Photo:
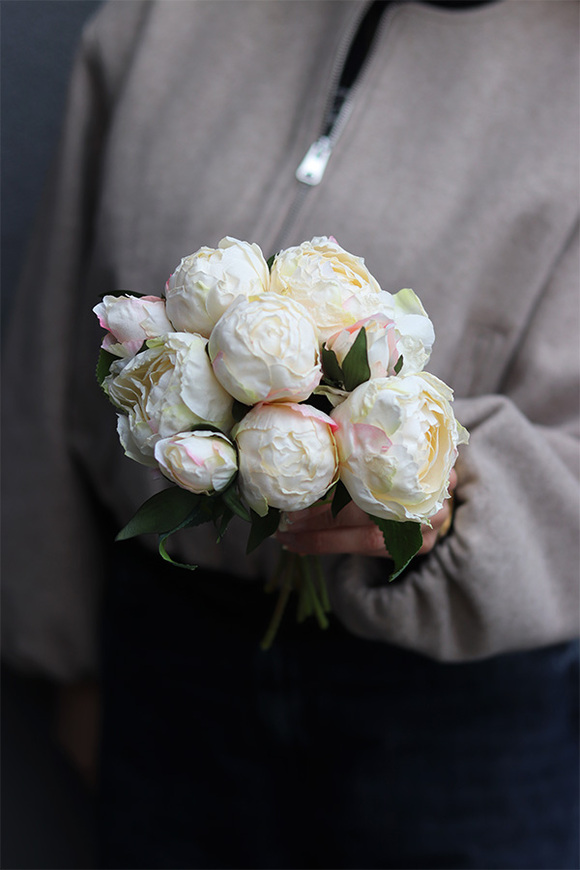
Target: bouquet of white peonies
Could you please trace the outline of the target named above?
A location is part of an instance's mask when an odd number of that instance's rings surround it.
[[[397,577],[422,546],[421,527],[443,506],[459,444],[468,442],[467,432],[454,417],[450,387],[425,370],[434,340],[434,328],[415,292],[406,288],[393,295],[381,288],[361,258],[348,253],[331,237],[318,237],[275,254],[268,262],[258,246],[226,236],[216,249],[205,247],[182,259],[166,284],[164,298],[125,292],[105,295],[94,311],[106,332],[96,372],[100,383],[118,412],[118,436],[128,457],[160,471],[173,485],[150,497],[116,538],[121,540],[145,533],[158,533],[161,556],[177,565],[167,551],[165,540],[176,531],[213,521],[219,541],[233,516],[249,521],[248,553],[276,531],[283,515],[325,501],[335,515],[352,499],[380,528],[393,563],[389,579]],[[279,600],[262,646],[270,646],[291,589],[299,592],[298,619],[314,614],[323,628],[330,608],[323,575],[316,559],[282,554],[280,567],[268,588],[279,588]]]

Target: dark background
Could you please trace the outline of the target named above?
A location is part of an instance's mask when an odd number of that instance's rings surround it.
[[[2,329],[9,323],[11,305],[34,216],[58,137],[67,84],[75,48],[83,23],[100,6],[100,0],[0,0],[1,166],[2,202],[1,249]],[[26,677],[2,665],[1,745],[2,755],[2,821],[1,866],[6,870],[21,868],[95,868],[92,797],[53,740],[54,686],[47,680],[37,677]]]

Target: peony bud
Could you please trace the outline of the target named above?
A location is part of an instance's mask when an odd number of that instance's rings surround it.
[[[165,302],[162,298],[153,296],[136,297],[128,295],[119,296],[105,295],[101,303],[92,308],[102,327],[108,331],[102,343],[102,348],[119,357],[126,358],[134,356],[141,348],[146,340],[158,337],[172,331],[173,328],[166,315]]]
[[[239,454],[239,473],[238,482],[242,499],[258,514],[263,517],[271,507],[287,511],[296,511],[310,506],[326,494],[337,478],[337,456],[333,433],[335,425],[330,417],[309,406],[290,403],[260,404],[250,410],[233,431]]]
[[[227,488],[237,471],[237,455],[234,445],[223,434],[205,430],[198,430],[193,432],[183,432],[157,442],[154,449],[154,456],[163,474],[179,486],[194,493],[210,495],[215,492],[219,492]]]

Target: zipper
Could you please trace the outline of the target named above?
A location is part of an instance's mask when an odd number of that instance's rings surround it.
[[[334,148],[343,132],[351,113],[356,93],[366,70],[375,52],[380,35],[385,31],[396,8],[401,5],[402,0],[372,0],[364,9],[357,18],[352,29],[338,50],[334,67],[336,72],[332,80],[319,136],[310,146],[295,172],[298,187],[272,250],[277,251],[282,248],[308,192],[322,181]],[[354,55],[357,40],[361,43]]]
[[[358,20],[354,34],[340,54],[335,66],[339,71],[333,82],[320,136],[310,147],[295,173],[298,181],[309,186],[317,186],[322,180],[334,147],[341,135],[351,114],[356,87],[376,50],[377,39],[384,30],[389,4],[388,0],[374,0],[368,6]],[[357,40],[362,42],[355,57],[353,55]],[[391,2],[388,12],[392,15],[392,7],[399,4]]]

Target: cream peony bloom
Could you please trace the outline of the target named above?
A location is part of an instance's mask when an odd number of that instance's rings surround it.
[[[170,332],[173,328],[166,315],[165,300],[155,296],[136,297],[128,295],[118,296],[106,295],[101,302],[93,308],[101,326],[108,331],[102,343],[102,348],[119,357],[126,358],[134,356],[140,349],[145,341]]]
[[[240,402],[250,405],[263,401],[293,400],[298,402],[308,398],[322,377],[315,326],[306,309],[294,300],[267,293],[254,300],[240,299],[233,303],[216,324],[210,337],[208,348],[215,375],[226,390]]]
[[[183,432],[156,442],[154,450],[154,456],[163,474],[179,486],[194,493],[208,495],[225,490],[237,472],[237,456],[236,449],[226,436],[212,431],[199,430],[192,432]]]
[[[340,477],[355,503],[368,514],[392,520],[425,522],[440,509],[448,493],[449,476],[457,455],[457,446],[468,441],[468,433],[455,419],[452,408],[452,390],[432,374],[421,373],[406,376],[372,379],[360,385],[331,414],[338,427],[335,434],[339,457]]]
[[[295,299],[307,308],[315,321],[321,343],[339,331],[376,312],[380,286],[365,266],[364,260],[345,251],[335,240],[325,237],[316,237],[310,241],[282,251],[277,254],[272,267],[270,282],[271,291]]]
[[[113,363],[110,374],[102,384],[111,399],[126,415],[120,415],[118,423],[119,436],[128,456],[144,464],[155,466],[154,448],[157,441],[207,422],[227,432],[233,424],[232,409],[233,401],[214,376],[206,351],[207,340],[201,336],[185,333],[170,333],[161,339],[149,342],[150,347],[127,362],[121,361]]]
[[[175,329],[198,333],[208,338],[213,326],[233,301],[240,295],[252,299],[267,291],[269,286],[269,270],[265,259],[258,245],[226,237],[219,242],[217,249],[203,247],[191,255],[184,257],[168,281],[165,290],[167,313]]]
[[[242,500],[260,516],[264,516],[270,506],[286,511],[296,511],[310,506],[326,494],[337,478],[337,456],[333,433],[335,425],[330,417],[307,405],[290,403],[260,404],[253,408],[233,430],[239,453],[239,470],[238,483]]]

